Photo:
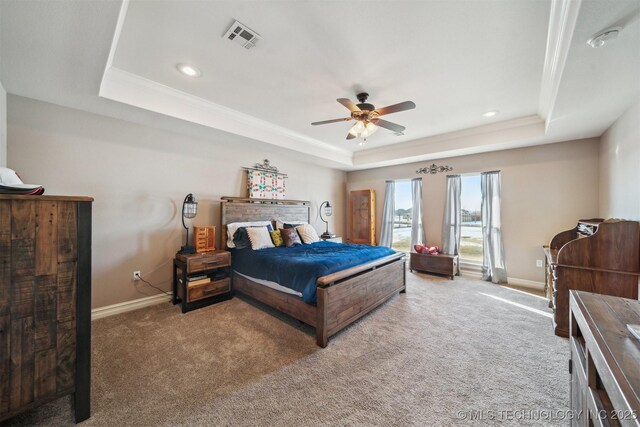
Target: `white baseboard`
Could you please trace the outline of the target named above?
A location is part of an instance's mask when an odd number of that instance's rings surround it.
[[[507,279],[509,285],[513,285],[523,287],[534,289],[541,291],[545,290],[544,289],[544,283],[542,282],[528,280],[508,277]]]
[[[509,277],[507,279],[508,284],[511,285],[523,287],[533,289],[540,291],[544,290],[544,282],[533,281],[524,279]],[[472,268],[470,270],[467,265],[466,269],[465,267],[461,268],[461,275],[476,278],[481,278],[482,274],[480,270]]]
[[[461,269],[460,273],[462,274],[460,275],[471,277],[480,279],[481,277],[482,279],[482,273],[478,271],[471,270],[465,269]]]
[[[124,302],[97,308],[92,310],[91,315],[92,320],[95,320],[110,316],[135,310],[154,305],[165,302],[170,301],[171,297],[165,294],[160,294],[152,296]]]

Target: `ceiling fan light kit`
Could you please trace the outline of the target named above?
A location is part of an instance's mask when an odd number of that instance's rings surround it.
[[[352,101],[346,98],[339,98],[337,101],[351,111],[351,117],[327,120],[318,122],[313,122],[312,125],[319,125],[353,120],[357,121],[351,128],[348,133],[346,139],[362,138],[365,139],[377,131],[378,127],[382,127],[392,131],[396,134],[403,134],[405,127],[379,118],[379,116],[407,110],[415,108],[415,104],[411,101],[407,101],[378,109],[372,104],[366,102],[369,96],[368,93],[363,92],[356,95],[360,104],[353,103]]]
[[[372,134],[377,131],[378,127],[370,121],[357,121],[354,125],[349,131],[350,134],[356,137],[366,138]]]

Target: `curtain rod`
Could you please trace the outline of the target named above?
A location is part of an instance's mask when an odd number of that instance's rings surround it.
[[[288,178],[288,175],[286,174],[271,170],[262,168],[248,167],[243,167],[244,170],[264,172],[280,176],[283,176],[284,178]]]

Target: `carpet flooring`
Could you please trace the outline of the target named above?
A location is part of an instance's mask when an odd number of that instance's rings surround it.
[[[93,322],[92,365],[92,416],[82,426],[157,426],[190,425],[243,426],[289,426],[362,425],[389,426],[514,425],[566,425],[569,399],[568,341],[553,335],[547,304],[543,298],[462,276],[452,280],[407,272],[407,293],[399,295],[331,339],[326,350],[316,346],[313,329],[251,300],[240,297],[182,315],[177,305],[163,304]],[[73,425],[71,398],[63,398],[2,423],[2,425]]]

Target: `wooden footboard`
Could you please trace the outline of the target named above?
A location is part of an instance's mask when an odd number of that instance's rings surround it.
[[[405,291],[405,262],[403,253],[387,257],[319,278],[318,282],[316,306],[305,303],[300,297],[283,293],[256,283],[244,277],[234,273],[232,284],[233,290],[243,293],[263,303],[316,328],[316,341],[319,346],[326,347],[328,343],[328,338],[379,306],[397,293]]]
[[[233,291],[241,292],[265,304],[314,327],[316,326],[316,306],[304,302],[301,298],[294,295],[284,293],[256,283],[246,277],[233,273],[232,286]]]
[[[405,291],[405,263],[404,258],[395,257],[387,264],[361,273],[355,276],[317,288],[317,311],[316,334],[317,344],[322,347],[326,347],[328,343],[328,338],[376,308],[397,293]],[[317,280],[320,283],[323,278]]]

